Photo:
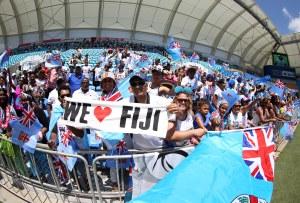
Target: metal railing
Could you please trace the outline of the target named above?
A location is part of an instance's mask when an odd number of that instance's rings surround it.
[[[168,149],[160,149],[149,151],[129,150],[129,154],[123,155],[107,155],[107,151],[101,150],[91,150],[79,151],[78,155],[70,154],[66,154],[56,151],[50,150],[47,145],[38,144],[34,154],[24,153],[22,149],[17,146],[12,144],[10,140],[0,136],[0,143],[2,143],[0,150],[0,185],[25,201],[30,202],[54,203],[61,202],[123,202],[126,195],[130,194],[130,185],[127,183],[130,178],[129,167],[124,165],[124,160],[148,156],[154,153],[163,153],[174,152],[180,149],[191,148],[191,146]],[[77,161],[72,171],[67,170],[66,166],[59,160],[59,156],[67,158],[77,158]],[[284,139],[279,136],[279,130],[282,124],[279,123],[274,126],[275,140],[277,147],[283,143]],[[116,176],[116,184],[108,187],[103,181],[109,177],[108,172],[113,172]],[[115,167],[108,167],[104,165],[109,159],[114,161]]]

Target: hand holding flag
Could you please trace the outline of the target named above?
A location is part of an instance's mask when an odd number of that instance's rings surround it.
[[[9,61],[9,57],[11,53],[11,49],[8,49],[4,51],[0,56],[0,67],[3,67],[5,63]]]
[[[181,59],[181,47],[180,43],[176,41],[175,41],[172,37],[168,39],[167,46],[167,51],[171,56],[174,61],[176,61]]]

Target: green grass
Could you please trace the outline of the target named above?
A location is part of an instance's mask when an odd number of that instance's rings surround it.
[[[272,203],[295,203],[300,202],[300,125],[299,125],[294,135],[295,135],[294,139],[288,143],[282,153],[280,153],[279,159],[276,161],[275,172],[274,190],[273,192]]]

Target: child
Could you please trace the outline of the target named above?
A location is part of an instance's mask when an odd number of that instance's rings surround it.
[[[212,113],[210,118],[211,122],[211,126],[213,131],[221,131],[226,129],[227,127],[227,116],[225,115],[227,111],[229,106],[227,101],[223,100],[221,100],[219,104],[219,106],[217,110]]]
[[[194,123],[194,128],[201,128],[205,130],[207,130],[208,127],[209,129],[210,123],[210,119],[209,106],[209,102],[205,99],[200,99],[198,103],[198,111],[195,116]]]

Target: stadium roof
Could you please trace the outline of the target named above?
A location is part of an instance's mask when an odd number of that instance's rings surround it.
[[[237,64],[250,64],[260,67],[266,64],[271,64],[271,52],[274,48],[283,53],[288,53],[291,67],[300,67],[299,54],[300,56],[300,34],[281,37],[272,23],[269,19],[253,0],[99,0],[0,0],[0,44],[0,48],[15,47],[23,43],[39,41],[54,38],[72,38],[97,36],[106,37],[121,37],[141,41],[151,41],[161,45],[165,43],[168,36],[172,36],[180,40],[184,48],[197,50],[205,55],[212,56]],[[278,46],[281,40],[285,45]]]

